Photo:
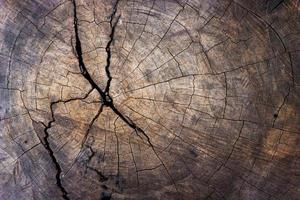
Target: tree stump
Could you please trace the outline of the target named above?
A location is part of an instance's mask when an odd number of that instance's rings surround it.
[[[266,200],[297,200],[300,195],[299,188],[300,80],[300,1],[292,0],[285,1],[275,0],[260,1],[232,0],[132,0],[1,0],[0,5],[0,151],[0,200],[80,200],[113,199],[150,200],[154,199],[179,200],[223,199]]]

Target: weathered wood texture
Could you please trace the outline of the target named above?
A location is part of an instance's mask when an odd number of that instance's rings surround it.
[[[73,200],[118,199],[144,200],[148,199],[185,200],[217,199],[294,200],[299,199],[300,171],[299,159],[300,109],[300,35],[300,1],[261,0],[118,0],[0,0],[0,200],[36,200],[69,199]]]

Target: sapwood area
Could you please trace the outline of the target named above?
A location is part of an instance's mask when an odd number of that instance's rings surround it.
[[[153,200],[157,199],[176,200],[213,200],[217,199],[248,200],[299,200],[300,91],[300,2],[296,0],[268,0],[260,1],[238,0],[21,0],[1,0],[0,5],[0,200],[128,200]]]

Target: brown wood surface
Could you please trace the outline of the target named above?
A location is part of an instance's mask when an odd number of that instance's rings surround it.
[[[294,0],[75,0],[0,0],[0,200],[105,200],[109,199],[118,200],[180,200],[225,199],[240,200],[296,200],[300,198],[300,166],[299,162],[300,130],[300,0]]]

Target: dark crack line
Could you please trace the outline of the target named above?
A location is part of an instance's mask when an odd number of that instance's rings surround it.
[[[226,158],[226,160],[219,165],[219,166],[212,174],[208,179],[207,182],[208,184],[211,180],[217,173],[218,172],[223,168],[221,167],[226,167],[226,165],[231,157],[236,147],[236,145],[241,136],[245,123],[245,121],[242,121],[242,124],[240,130],[238,134],[238,136],[234,142],[233,144],[230,152]]]
[[[288,51],[288,49],[283,39],[280,35],[278,31],[269,23],[265,20],[259,15],[252,10],[244,6],[238,2],[234,1],[232,1],[247,11],[256,18],[263,23],[273,31],[278,39],[279,39],[280,43],[281,43],[284,50],[285,51],[283,52],[288,54],[288,58],[290,62],[291,73],[292,79],[292,86],[295,87],[295,80],[293,66],[291,55],[291,51]],[[277,3],[279,4],[271,10],[271,12],[284,2],[284,0],[281,1]]]
[[[82,150],[85,144],[91,129],[93,126],[93,125],[100,115],[102,113],[103,109],[103,105],[102,103],[96,114],[93,118],[89,125],[85,135],[84,134],[84,138],[81,144],[81,150]]]
[[[106,72],[109,80],[105,90],[104,92],[95,82],[92,78],[87,69],[85,65],[83,60],[81,42],[79,37],[78,24],[77,12],[76,1],[72,0],[74,9],[74,24],[75,38],[76,42],[75,47],[78,61],[80,70],[82,75],[90,84],[93,89],[96,89],[102,99],[103,105],[108,107],[125,123],[136,132],[137,135],[140,136],[139,133],[140,133],[145,137],[147,142],[153,151],[156,156],[162,164],[168,175],[177,192],[179,193],[178,189],[175,182],[166,166],[156,151],[148,135],[138,126],[129,118],[121,113],[114,105],[113,100],[107,92],[110,86],[110,82],[112,78],[109,71],[111,54],[110,50],[110,46],[114,38],[115,27],[117,23],[113,25],[112,24],[113,19],[112,19],[116,12],[117,4],[120,2],[118,1],[115,3],[113,12],[111,16],[110,24],[112,28],[110,36],[111,37],[107,45],[106,52],[108,53],[107,57],[107,61],[109,61],[106,66]]]
[[[52,162],[55,166],[56,170],[56,183],[57,185],[60,189],[63,194],[62,196],[65,200],[69,200],[68,193],[62,184],[61,177],[62,169],[56,158],[52,149],[49,142],[49,134],[48,130],[50,129],[52,125],[55,121],[54,112],[53,108],[56,104],[61,103],[67,103],[74,100],[81,100],[87,98],[89,95],[93,90],[92,88],[84,97],[78,98],[73,98],[66,100],[60,100],[53,102],[52,101],[50,105],[51,117],[51,122],[50,120],[46,126],[44,123],[42,123],[45,127],[44,131],[45,135],[43,138],[43,143],[42,143],[44,147],[48,152],[52,161]]]
[[[60,165],[57,160],[51,147],[50,146],[48,139],[49,138],[49,134],[48,130],[51,128],[51,124],[56,121],[55,120],[54,118],[48,123],[49,124],[45,127],[44,131],[45,135],[44,140],[44,144],[43,144],[46,150],[48,151],[52,161],[55,166],[56,170],[57,170],[56,175],[56,183],[58,187],[59,187],[63,194],[63,198],[66,200],[69,200],[68,193],[64,187],[63,188],[62,182],[60,177],[62,170]],[[52,117],[54,117],[53,110],[52,109],[52,105],[54,105],[55,104],[51,104],[51,108]]]
[[[104,182],[108,180],[109,179],[105,176],[104,176],[102,172],[89,165],[92,159],[96,154],[97,153],[93,150],[92,146],[88,146],[89,149],[91,153],[91,156],[90,154],[87,160],[87,164],[86,162],[87,169],[91,169],[90,170],[95,172],[97,175],[100,182]]]
[[[272,128],[276,127],[275,126],[276,121],[279,116],[280,113],[282,109],[285,104],[286,103],[291,91],[291,88],[289,84],[288,86],[288,91],[286,95],[285,95],[282,103],[278,108],[275,114],[274,115],[273,123],[272,124]]]
[[[141,128],[140,128],[133,122],[119,111],[115,106],[113,103],[113,99],[111,98],[109,94],[105,93],[94,81],[89,73],[86,68],[83,60],[81,42],[79,37],[78,26],[78,22],[76,4],[75,0],[73,0],[74,10],[74,23],[75,35],[76,43],[75,47],[79,64],[80,69],[83,76],[90,84],[93,89],[96,89],[99,94],[100,95],[104,105],[108,107],[118,116],[130,127],[137,132],[139,132],[143,134],[147,139],[147,141],[150,141],[150,139]],[[111,64],[107,64],[107,70],[110,75],[109,69],[109,65]],[[110,39],[113,40],[113,38]],[[109,45],[108,45],[106,46],[111,46]],[[105,87],[108,88],[108,86]],[[110,57],[109,55],[108,58]]]
[[[223,116],[221,117],[225,118],[226,111],[228,100],[227,101],[228,97],[228,84],[227,79],[226,72],[224,72],[224,76],[225,86],[225,90],[224,105]]]
[[[110,24],[111,32],[109,36],[110,39],[107,44],[105,49],[107,54],[106,64],[105,69],[108,80],[107,79],[107,84],[105,90],[105,94],[109,95],[109,91],[111,82],[112,81],[112,77],[109,70],[111,63],[111,45],[113,41],[114,37],[115,29],[120,17],[120,14],[117,18],[115,23],[113,25],[113,22],[115,15],[117,11],[117,7],[119,0],[118,0],[114,6],[113,12],[110,18]]]
[[[84,148],[84,146],[90,147],[91,149],[90,144],[86,144],[91,130],[95,122],[99,117],[103,110],[104,104],[101,104],[96,114],[93,118],[89,124],[85,134],[82,140],[81,145],[80,151],[78,152],[73,162],[70,167],[65,173],[64,175],[67,175],[69,172],[73,167],[76,162],[83,152]]]
[[[9,58],[8,71],[6,83],[6,87],[9,88],[10,84],[11,68],[12,63],[13,59],[14,52],[17,42],[19,39],[24,27],[26,26],[22,27],[20,31],[19,31],[17,36],[16,37],[16,38],[13,43],[12,50],[11,48]]]
[[[285,0],[281,0],[279,1],[275,1],[275,4],[271,5],[273,4],[269,1],[267,2],[268,4],[268,6],[270,10],[270,12],[272,12],[281,5],[284,1]]]
[[[137,188],[138,186],[139,188],[139,173],[136,162],[135,157],[133,151],[132,144],[131,146],[131,141],[130,136],[128,142],[130,149],[130,151],[134,165],[136,173]]]
[[[117,146],[116,148],[117,152],[117,172],[118,170],[117,175],[117,179],[118,177],[117,183],[118,187],[120,187],[120,183],[119,179],[120,175],[120,146],[119,139],[116,129],[116,123],[119,118],[120,117],[117,117],[114,122],[114,132],[116,140]]]
[[[105,103],[103,104],[106,104],[106,96],[105,94],[100,87],[96,84],[87,70],[83,60],[81,42],[79,38],[78,23],[77,13],[77,9],[75,0],[73,0],[74,12],[74,21],[75,39],[76,43],[75,44],[75,48],[79,65],[80,71],[83,77],[88,81],[92,88],[96,89]]]

